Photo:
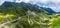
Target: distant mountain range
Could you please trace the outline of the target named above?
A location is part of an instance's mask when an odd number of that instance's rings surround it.
[[[19,3],[11,2],[4,2],[0,7],[0,12],[3,13],[8,13],[12,11],[14,14],[15,12],[19,14],[21,10],[21,14],[23,11],[22,10],[26,11],[26,13],[29,9],[31,11],[41,13],[39,12],[45,13],[47,12],[49,14],[57,13],[50,8],[47,8],[41,7],[37,5],[33,5],[29,3],[25,3],[23,2]]]

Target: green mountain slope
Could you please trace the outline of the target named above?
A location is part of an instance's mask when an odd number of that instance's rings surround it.
[[[55,12],[51,9],[50,8],[44,8],[44,7],[41,7],[37,5],[33,5],[29,3],[24,3],[24,2],[21,2],[21,3],[15,3],[15,2],[5,2],[5,3],[4,2],[2,6],[0,6],[0,24],[4,24],[3,26],[7,28],[8,27],[8,28],[48,28],[51,24],[50,24],[51,23],[50,20],[53,20],[54,17],[56,16],[54,14],[56,14],[56,12]],[[17,18],[18,20],[16,20]],[[6,23],[7,21],[8,23]],[[5,22],[6,24],[4,24]],[[21,20],[20,17],[21,17]],[[10,22],[10,21],[12,21]],[[9,22],[8,22],[9,21]]]
[[[10,2],[6,2],[1,6],[0,7],[0,11],[3,12],[8,12],[9,11],[10,13],[10,10],[14,12],[13,13],[15,12],[16,14],[18,10],[19,14],[20,12],[19,13],[20,10],[25,11],[29,11],[27,10],[38,12],[46,12],[51,13],[49,14],[55,13],[52,9],[48,8],[38,7],[40,6],[29,4],[31,3],[26,3],[22,2],[20,3],[16,3],[12,2],[14,3]]]

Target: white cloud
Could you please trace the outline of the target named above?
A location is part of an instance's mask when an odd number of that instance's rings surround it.
[[[22,0],[16,0],[17,4],[18,3],[22,2]]]
[[[38,4],[39,4],[43,7],[48,7],[53,9],[54,11],[59,12],[60,10],[60,0],[37,0],[35,1],[36,0],[32,1],[33,3]],[[41,5],[42,2],[43,5]]]
[[[30,2],[30,0],[23,0],[21,1],[26,3]]]
[[[4,2],[4,0],[0,0],[0,4],[1,6]]]
[[[14,2],[14,0],[6,0],[4,1]]]

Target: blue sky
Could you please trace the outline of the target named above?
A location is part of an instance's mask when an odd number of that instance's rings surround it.
[[[14,2],[14,1],[18,3],[22,2],[22,1],[26,3],[31,3],[36,4],[43,7],[52,8],[54,11],[59,12],[60,12],[60,0],[0,0],[0,5],[1,5],[5,2],[3,1],[7,1]]]

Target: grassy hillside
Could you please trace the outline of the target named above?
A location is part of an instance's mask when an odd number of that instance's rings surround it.
[[[60,14],[58,14],[52,10],[53,9],[41,7],[37,5],[33,5],[29,3],[23,3],[25,2],[18,3],[10,2],[6,2],[1,6],[0,7],[0,23],[3,27],[4,28],[60,28],[59,25],[60,27],[60,22],[59,24],[60,18]]]

